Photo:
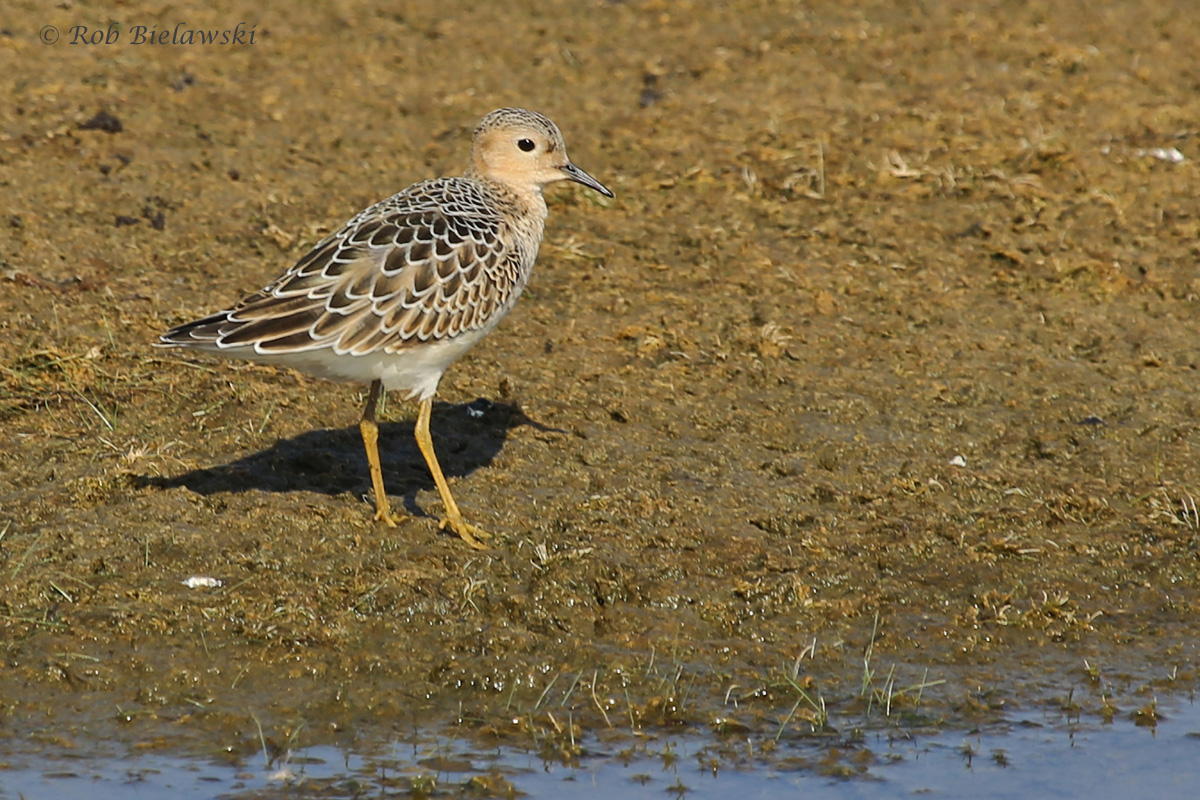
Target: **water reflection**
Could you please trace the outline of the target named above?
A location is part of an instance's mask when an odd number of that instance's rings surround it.
[[[871,732],[851,740],[797,739],[772,747],[771,742],[696,735],[650,735],[610,741],[589,741],[575,764],[547,761],[537,753],[509,747],[481,750],[467,741],[434,736],[347,752],[331,747],[310,747],[269,765],[255,759],[241,765],[144,753],[115,757],[79,756],[68,753],[3,754],[0,770],[0,799],[87,797],[91,800],[172,797],[271,798],[276,797],[457,797],[465,787],[475,797],[536,797],[589,796],[609,798],[764,798],[788,795],[810,798],[893,798],[906,795],[955,798],[1071,797],[1104,798],[1197,796],[1200,786],[1200,706],[1183,702],[1162,707],[1156,728],[1139,724],[1130,716],[1106,724],[1097,718],[1074,719],[1058,713],[1017,716],[983,730],[911,734],[899,730]]]

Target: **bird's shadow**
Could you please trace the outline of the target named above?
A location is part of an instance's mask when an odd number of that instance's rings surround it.
[[[278,441],[270,447],[227,464],[193,470],[175,477],[143,476],[136,479],[140,487],[186,488],[203,496],[252,490],[271,492],[309,491],[332,495],[350,492],[364,495],[370,488],[369,469],[358,425],[340,429],[319,429]],[[431,425],[437,457],[446,476],[464,476],[493,462],[512,429],[526,424],[543,431],[566,434],[562,430],[546,426],[529,418],[519,406],[479,399],[467,404],[435,403]],[[385,484],[390,496],[402,495],[409,514],[422,515],[415,498],[419,491],[435,486],[416,443],[411,422],[385,422],[380,424],[379,449]]]

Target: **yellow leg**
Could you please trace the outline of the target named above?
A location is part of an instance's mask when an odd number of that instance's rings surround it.
[[[479,542],[476,537],[487,538],[487,534],[477,527],[465,522],[450,492],[449,487],[435,455],[430,432],[430,422],[432,407],[432,398],[421,400],[415,431],[416,441],[431,473],[445,509],[445,515],[440,524],[441,529],[449,528],[470,546],[476,549],[486,549],[486,546]]]
[[[360,430],[364,443],[370,470],[376,505],[375,520],[383,522],[394,528],[401,517],[392,513],[384,485],[381,464],[378,451],[378,425],[375,418],[376,409],[382,390],[382,383],[377,380],[371,383],[368,397],[360,423]]]

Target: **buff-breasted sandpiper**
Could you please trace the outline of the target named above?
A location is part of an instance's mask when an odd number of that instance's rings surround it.
[[[612,192],[569,160],[561,132],[549,118],[525,109],[503,108],[488,114],[475,130],[470,165],[463,176],[422,181],[364,210],[319,243],[284,274],[230,308],[165,332],[158,343],[295,368],[329,380],[370,384],[360,423],[375,497],[375,519],[394,527],[397,522],[386,495],[378,451],[377,403],[383,390],[400,390],[420,400],[415,436],[445,508],[441,524],[476,549],[486,534],[463,519],[436,458],[429,428],[433,396],[446,369],[485,335],[511,310],[528,281],[542,239],[547,211],[542,189],[550,184],[570,179],[612,198]]]

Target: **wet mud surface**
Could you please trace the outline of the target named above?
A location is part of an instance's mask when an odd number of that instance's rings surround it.
[[[192,9],[122,6],[123,26],[257,27],[253,46],[70,45],[70,26],[109,23],[93,9],[19,4],[5,21],[0,135],[0,625],[0,727],[9,739],[78,747],[101,737],[147,747],[258,750],[260,723],[272,747],[310,746],[381,731],[454,723],[479,736],[573,748],[575,735],[688,726],[735,734],[802,735],[827,719],[950,725],[1053,697],[1098,715],[1152,713],[1153,694],[1196,686],[1199,528],[1198,265],[1196,34],[1184,4],[1130,2],[1093,10],[1049,3],[867,5],[685,2],[411,3],[390,11],[352,2],[275,13],[233,3]],[[381,449],[389,491],[411,516],[395,530],[375,525],[357,421],[365,388],[324,383],[294,372],[152,349],[156,334],[257,289],[360,208],[422,178],[462,171],[477,119],[503,104],[535,107],[560,123],[574,160],[618,193],[613,202],[573,187],[552,187],[547,238],[529,289],[510,317],[446,375],[433,415],[434,441],[464,515],[493,533],[493,549],[478,554],[436,528],[440,505],[411,434],[416,409],[393,397],[382,414]],[[51,47],[36,38],[51,23],[64,37]]]

